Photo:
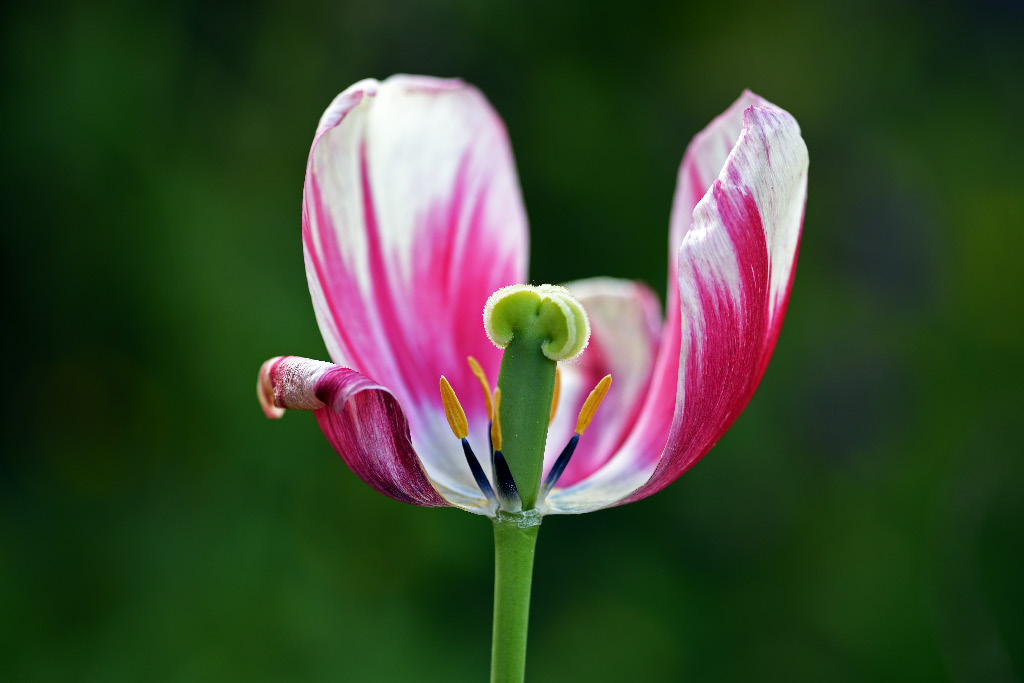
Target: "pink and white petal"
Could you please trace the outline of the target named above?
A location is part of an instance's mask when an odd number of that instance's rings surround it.
[[[669,280],[667,289],[666,318],[651,379],[627,451],[616,455],[616,463],[601,475],[621,484],[613,485],[614,491],[621,492],[623,488],[639,486],[651,472],[666,444],[678,407],[681,340],[680,302],[678,272],[678,252],[684,236],[692,223],[694,210],[699,201],[705,196],[724,167],[743,130],[743,111],[751,106],[775,107],[748,89],[726,110],[695,136],[688,146],[679,170],[670,221],[669,250]],[[603,488],[599,480],[587,485]]]
[[[312,410],[320,427],[331,445],[353,472],[378,492],[399,501],[427,507],[455,505],[480,514],[491,514],[489,503],[477,492],[462,486],[452,489],[428,476],[412,444],[408,422],[402,409],[391,392],[358,372],[329,363],[298,357],[286,356],[269,359],[260,369],[258,387],[260,402],[269,417],[280,417],[286,409]]]
[[[303,241],[308,281],[319,325],[334,362],[354,369],[389,388],[405,410],[411,425],[414,443],[431,475],[448,467],[446,450],[433,450],[430,432],[443,424],[437,380],[443,373],[459,393],[472,423],[486,424],[485,404],[465,359],[473,354],[492,377],[496,377],[501,354],[486,338],[479,318],[487,297],[501,286],[525,281],[528,249],[527,223],[514,164],[504,125],[481,93],[461,81],[398,75],[384,81],[361,81],[341,94],[322,117],[308,162],[303,198]]]
[[[613,383],[594,420],[581,439],[570,463],[559,479],[558,486],[563,489],[585,479],[603,466],[622,444],[636,420],[648,388],[662,330],[660,306],[657,296],[642,282],[610,278],[595,278],[567,283],[567,287],[583,305],[590,319],[592,334],[586,349],[576,360],[560,364],[562,388],[556,417],[550,428],[545,458],[545,471],[549,469],[575,430],[578,413],[589,393],[604,375],[612,374]]]
[[[792,283],[806,197],[808,155],[796,120],[783,109],[753,105],[744,111],[744,124],[738,140],[711,189],[698,204],[678,254],[681,325],[680,372],[671,429],[663,450],[650,451],[651,436],[644,431],[644,414],[620,451],[596,475],[548,499],[551,512],[580,512],[639,500],[665,487],[704,456],[733,423],[752,396],[766,368],[780,331]]]

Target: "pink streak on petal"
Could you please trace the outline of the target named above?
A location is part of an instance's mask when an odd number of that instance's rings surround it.
[[[381,244],[376,208],[370,183],[365,142],[359,147],[360,189],[364,213],[364,225],[368,246],[367,250],[370,277],[374,285],[372,289],[372,300],[367,303],[375,309],[384,329],[392,332],[388,337],[390,344],[389,350],[395,360],[394,368],[401,380],[401,384],[414,390],[425,388],[425,383],[413,377],[416,371],[415,360],[406,343],[405,326],[396,309],[401,304],[392,291],[391,279]],[[423,396],[416,396],[415,399],[422,400]]]
[[[393,391],[409,417],[415,439],[426,433],[441,413],[436,378],[445,373],[460,396],[472,422],[485,421],[483,399],[466,364],[466,355],[474,355],[494,380],[501,355],[484,336],[480,316],[486,297],[501,286],[525,280],[528,238],[517,178],[504,126],[480,92],[459,81],[397,75],[382,83],[364,80],[338,97],[321,121],[308,164],[303,206],[303,244],[310,288],[321,329],[333,359],[379,381]],[[434,449],[422,449],[429,470]]]
[[[328,363],[302,358],[287,356],[268,360],[260,370],[260,388],[261,404],[272,395],[272,404],[283,414],[282,408],[313,410],[319,425],[332,446],[354,473],[379,492],[398,501],[429,507],[440,507],[449,505],[431,484],[412,446],[408,422],[396,399],[388,390],[357,372]]]
[[[681,379],[682,411],[677,411],[665,451],[649,481],[621,502],[634,502],[665,487],[703,457],[732,425],[752,397],[766,369],[779,334],[793,280],[806,194],[807,152],[795,120],[784,111],[750,106],[744,113],[744,130],[722,173],[697,208],[679,254],[679,277],[683,331],[684,374]]]
[[[432,486],[412,445],[409,424],[395,397],[389,392],[354,370],[340,369],[324,378],[320,394],[328,405],[314,412],[318,423],[331,444],[354,473],[379,492],[396,500],[425,507],[444,507],[449,505]]]
[[[670,282],[672,290],[677,291],[676,273],[678,249],[692,222],[694,208],[707,193],[725,166],[727,158],[738,140],[744,124],[744,111],[751,106],[778,108],[749,90],[745,90],[724,112],[716,117],[700,132],[694,137],[688,146],[678,173],[676,191],[670,224],[669,252],[670,256]]]

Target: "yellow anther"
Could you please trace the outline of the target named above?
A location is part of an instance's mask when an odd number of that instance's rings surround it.
[[[468,356],[467,360],[471,370],[480,383],[484,391],[488,417],[489,421],[494,413],[492,395],[486,375],[482,368],[474,357]]]
[[[491,425],[491,436],[492,446],[495,451],[500,451],[502,446],[502,438],[500,420],[499,416],[501,395],[500,389],[496,388],[493,395],[493,415]]]
[[[549,426],[556,414],[558,401],[560,394],[560,386],[561,382],[560,377],[560,370],[556,365],[555,374],[554,386],[550,411]]]
[[[446,418],[455,436],[460,439],[468,437],[468,421],[466,415],[453,390],[446,378],[443,375],[440,379],[440,389]]]
[[[592,419],[609,388],[612,380],[611,375],[606,375],[590,393],[583,406],[580,411],[577,423],[576,433],[581,435],[590,424]]]

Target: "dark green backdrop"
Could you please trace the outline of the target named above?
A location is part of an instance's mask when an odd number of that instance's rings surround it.
[[[789,314],[772,364],[749,409],[708,458],[669,489],[635,505],[574,518],[549,518],[540,534],[528,667],[530,681],[1014,681],[1024,677],[1024,465],[1021,458],[1022,104],[1024,14],[1018,2],[641,3],[551,2],[287,2],[73,2],[7,3],[2,12],[3,374],[3,450],[0,462],[0,679],[7,681],[480,681],[487,675],[492,544],[486,520],[456,511],[415,509],[379,496],[347,470],[306,413],[267,422],[254,399],[256,372],[264,358],[283,353],[326,358],[306,290],[299,237],[303,168],[317,118],[334,95],[359,78],[402,72],[464,77],[484,90],[508,124],[532,226],[532,277],[540,283],[598,274],[642,278],[664,293],[667,223],[676,170],[688,140],[747,86],[791,111],[802,125],[812,161],[804,238]]]

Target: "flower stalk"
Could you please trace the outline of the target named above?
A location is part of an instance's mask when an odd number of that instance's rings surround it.
[[[500,515],[494,520],[495,558],[495,577],[491,672],[490,683],[520,683],[524,680],[529,610],[535,547],[539,526],[539,516],[534,524],[525,526],[526,517],[522,515]]]

